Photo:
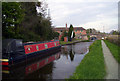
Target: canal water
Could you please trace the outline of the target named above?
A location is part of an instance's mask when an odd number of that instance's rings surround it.
[[[12,68],[8,71],[4,71],[3,75],[2,75],[4,80],[5,78],[12,79],[46,79],[44,80],[51,79],[63,79],[68,78],[74,73],[76,66],[78,66],[81,61],[84,57],[89,51],[89,46],[93,43],[91,42],[79,42],[81,43],[77,43],[70,45],[61,46],[61,51],[58,52],[42,59],[34,62],[32,63],[26,64],[28,65],[18,67],[13,69]]]

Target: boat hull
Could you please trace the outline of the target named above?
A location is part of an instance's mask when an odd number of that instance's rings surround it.
[[[28,54],[23,54],[16,57],[9,58],[8,61],[4,62],[2,62],[2,65],[5,66],[10,66],[20,64],[24,64],[22,65],[26,64],[26,60],[27,62],[30,61],[34,61],[32,60],[42,57],[40,58],[51,55],[53,53],[55,53],[61,50],[61,46],[56,46],[58,47],[54,47],[47,49],[35,52]]]

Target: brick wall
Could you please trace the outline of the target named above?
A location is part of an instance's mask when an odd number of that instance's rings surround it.
[[[85,35],[86,34],[86,30],[76,30],[78,31],[74,30],[75,34],[75,35],[82,34],[80,35]]]

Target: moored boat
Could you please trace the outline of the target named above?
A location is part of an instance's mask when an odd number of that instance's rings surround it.
[[[58,50],[60,50],[61,45],[59,44],[59,40],[51,41],[43,42],[27,43],[22,43],[22,40],[18,39],[5,39],[4,41],[3,39],[2,45],[3,43],[2,48],[2,59],[0,59],[1,62],[3,66],[9,66],[11,65],[20,63],[25,62],[25,61],[35,57],[39,57],[47,55]]]

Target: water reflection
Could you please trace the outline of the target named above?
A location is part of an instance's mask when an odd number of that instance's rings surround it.
[[[82,60],[84,57],[88,52],[89,51],[88,48],[92,43],[93,42],[80,42],[82,43],[77,43],[73,45],[62,46],[61,49],[61,54],[60,59],[56,62],[54,62],[54,66],[57,68],[53,68],[52,79],[62,79],[69,78],[74,72],[77,65],[78,67],[78,65]]]
[[[52,72],[53,63],[51,63],[55,60],[58,60],[60,57],[60,52],[57,53],[50,56],[46,56],[46,57],[36,61],[35,62],[27,63],[26,66],[17,67],[16,69],[16,66],[6,67],[2,67],[3,77],[3,79],[7,79],[5,78],[10,79],[17,79],[24,78],[25,79],[26,78],[31,78],[30,75],[35,72],[36,71],[41,69],[41,71],[41,72],[44,71],[43,69],[42,71],[42,67],[44,67],[44,69],[46,69],[47,72],[45,73],[51,74]],[[43,76],[47,74],[39,74],[39,78],[46,78],[46,76]],[[36,74],[32,75],[32,77],[36,77],[34,76],[38,73],[34,73]],[[50,68],[47,69],[48,66]],[[28,77],[27,77],[28,75],[30,76]]]
[[[62,49],[62,54],[64,54],[68,60],[68,57],[70,57],[70,60],[73,61],[74,59],[75,52],[74,49],[74,45],[71,45],[67,46],[63,46]]]
[[[75,52],[71,49],[69,55],[71,59],[72,62],[74,59]]]
[[[34,63],[30,65],[25,68],[26,70],[26,74],[32,73],[33,72],[41,68],[55,60],[59,59],[60,55],[58,52],[57,54],[50,56],[44,59]]]

